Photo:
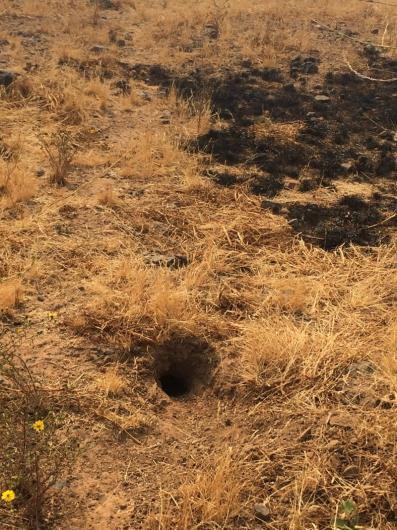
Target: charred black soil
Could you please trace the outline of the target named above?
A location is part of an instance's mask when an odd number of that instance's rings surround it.
[[[189,75],[172,81],[182,94],[191,97],[205,89],[210,93],[214,113],[223,120],[221,127],[214,128],[199,138],[195,148],[211,157],[209,176],[222,186],[246,185],[251,193],[269,198],[276,197],[283,189],[288,177],[288,187],[302,194],[302,202],[271,206],[274,213],[284,215],[296,232],[309,241],[330,250],[342,244],[377,245],[387,240],[388,220],[395,210],[395,204],[380,194],[374,199],[352,201],[349,196],[338,203],[324,206],[308,202],[304,194],[325,186],[333,190],[336,181],[369,183],[376,190],[381,188],[385,180],[389,182],[389,191],[395,193],[397,170],[395,155],[397,112],[397,98],[393,84],[374,82],[362,79],[350,71],[326,72],[320,85],[311,83],[310,76],[318,71],[320,60],[312,57],[299,57],[292,60],[289,74],[277,69],[256,69],[245,63],[238,72],[225,71],[221,72],[196,71]],[[370,64],[379,71],[388,71],[390,76],[397,72],[397,61],[386,60],[377,55]],[[238,169],[237,173],[215,169],[219,165]],[[288,126],[295,132],[288,135]]]
[[[343,204],[319,205],[307,200],[305,195],[321,188],[334,189],[336,181],[371,183],[375,192],[388,181],[389,194],[396,191],[397,166],[395,157],[397,113],[397,96],[393,83],[378,83],[361,78],[349,70],[322,72],[321,57],[299,55],[282,68],[257,68],[248,60],[242,60],[238,66],[219,69],[204,67],[180,74],[158,64],[129,64],[122,62],[110,65],[104,57],[82,62],[68,59],[61,64],[75,68],[83,75],[114,79],[114,86],[122,95],[129,91],[129,79],[135,79],[160,88],[166,96],[171,87],[190,102],[204,94],[210,101],[213,113],[223,125],[213,128],[185,147],[191,150],[202,153],[207,164],[206,175],[222,187],[244,186],[250,193],[270,199],[277,197],[283,190],[288,178],[288,188],[302,195],[302,200],[280,205],[264,201],[264,207],[286,217],[297,234],[314,244],[330,250],[342,244],[376,245],[387,241],[387,232],[390,226],[389,217],[394,214],[395,203],[378,194],[377,200],[367,199],[359,209],[350,205],[348,196]],[[397,61],[385,58],[377,51],[370,53],[365,46],[362,52],[375,72],[386,72],[390,76],[397,75]]]
[[[388,180],[394,193],[397,173],[395,154],[397,111],[397,98],[393,84],[374,82],[362,79],[348,70],[323,72],[322,83],[312,81],[313,74],[321,73],[321,60],[317,57],[298,56],[293,59],[288,68],[256,68],[248,61],[242,61],[238,68],[217,70],[205,67],[181,75],[158,64],[153,65],[120,63],[111,67],[104,58],[82,62],[66,62],[88,77],[94,74],[106,78],[123,77],[114,83],[122,94],[129,90],[128,79],[133,78],[158,86],[166,93],[172,87],[188,100],[205,94],[210,99],[214,115],[223,121],[222,127],[213,128],[186,147],[210,156],[206,174],[221,186],[246,185],[251,193],[273,199],[284,189],[286,176],[290,179],[289,187],[303,194],[325,187],[332,187],[335,180],[370,183],[377,189],[384,179]],[[384,221],[394,212],[394,205],[380,196],[375,202],[365,202],[359,210],[346,201],[337,205],[319,206],[305,199],[281,206],[270,205],[274,213],[285,215],[296,232],[309,241],[329,250],[343,244],[375,245],[385,241],[389,223]],[[377,52],[369,57],[370,66],[378,71],[386,71],[391,75],[397,74],[397,61],[383,58]],[[286,134],[276,126],[295,126],[294,136]],[[236,168],[238,172],[219,171],[218,164]]]

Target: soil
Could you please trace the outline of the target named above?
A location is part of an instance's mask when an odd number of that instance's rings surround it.
[[[36,178],[13,204],[0,202],[0,334],[12,336],[18,351],[45,390],[60,424],[59,441],[75,440],[78,449],[46,498],[42,530],[239,530],[328,528],[341,500],[354,498],[359,506],[359,526],[387,530],[396,528],[395,392],[395,240],[397,223],[396,84],[363,80],[340,61],[346,46],[373,72],[397,78],[397,62],[384,50],[363,45],[358,31],[344,37],[289,17],[278,58],[245,57],[251,44],[281,31],[285,13],[265,17],[274,25],[259,31],[237,51],[223,35],[222,17],[212,22],[205,9],[196,29],[184,2],[106,0],[47,5],[9,0],[7,9],[0,11],[0,93],[1,97],[0,160],[8,169],[19,156],[19,136],[23,138],[21,183]],[[76,151],[63,187],[51,182],[52,168],[40,142],[55,131],[71,133]],[[15,513],[0,503],[0,517],[7,517],[7,528],[28,529],[19,515],[24,500],[19,492]],[[287,38],[302,27],[316,35],[318,49]],[[234,15],[240,36],[257,21],[249,10]],[[8,176],[0,185],[0,201],[10,198]],[[10,487],[0,472],[0,489]],[[381,36],[383,19],[374,17]],[[181,10],[175,21],[174,4]],[[342,23],[335,31],[349,31]]]
[[[397,99],[394,86],[362,80],[353,73],[328,71],[321,84],[310,83],[308,77],[318,71],[318,59],[311,57],[300,57],[292,60],[289,74],[277,68],[259,69],[245,64],[238,71],[225,68],[221,71],[208,68],[196,70],[183,76],[155,65],[137,65],[132,67],[132,76],[166,88],[175,87],[182,96],[189,98],[205,93],[211,97],[213,111],[223,120],[222,128],[212,129],[187,148],[211,155],[212,161],[223,166],[240,168],[241,174],[231,174],[207,167],[208,174],[220,185],[229,187],[247,182],[251,193],[270,198],[277,196],[284,187],[285,176],[296,180],[294,187],[298,192],[311,192],[318,188],[331,186],[338,181],[371,183],[375,194],[386,178],[394,194],[396,190],[397,169],[395,153],[396,141],[394,127],[397,120]],[[308,241],[329,250],[343,244],[376,245],[387,241],[388,223],[384,221],[394,213],[395,206],[380,195],[377,200],[368,199],[360,209],[353,205],[348,195],[336,205],[322,206],[305,202],[283,203],[283,213],[295,231]],[[265,125],[269,118],[273,124],[284,125],[299,122],[301,127],[296,137],[290,141],[284,136],[268,134],[263,139],[255,133],[255,126]],[[372,67],[397,74],[397,62],[377,56],[372,61]],[[251,165],[258,171],[255,175],[244,170]],[[310,173],[310,179],[304,177],[302,173]]]

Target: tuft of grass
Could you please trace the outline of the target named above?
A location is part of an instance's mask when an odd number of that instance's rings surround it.
[[[14,308],[22,301],[23,295],[23,287],[21,279],[13,279],[0,283],[0,316],[1,312],[5,312],[10,309]]]
[[[244,487],[243,458],[229,448],[223,451],[220,456],[206,459],[205,464],[194,476],[187,480],[175,491],[171,493],[160,489],[160,508],[159,513],[152,513],[147,517],[143,529],[148,530],[158,529],[163,530],[197,530],[204,526],[210,528],[228,528],[241,512],[243,503],[242,494]]]
[[[100,391],[104,393],[106,397],[120,397],[125,389],[127,384],[125,378],[120,374],[117,366],[113,366],[105,371],[100,377],[98,377],[95,383],[95,387]]]
[[[59,186],[64,186],[72,167],[72,162],[77,150],[72,134],[66,131],[60,131],[52,134],[49,138],[41,136],[40,141],[43,152],[45,153],[52,171],[51,176],[51,182]]]

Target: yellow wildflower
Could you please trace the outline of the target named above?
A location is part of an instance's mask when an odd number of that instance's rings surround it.
[[[42,420],[36,420],[32,425],[32,427],[35,431],[40,432],[44,430],[45,426],[44,421]]]
[[[47,316],[50,320],[55,320],[58,316],[59,315],[55,312],[49,312],[48,311]]]
[[[2,492],[1,497],[2,500],[8,503],[12,502],[15,498],[16,496],[14,491],[12,490],[7,490]]]

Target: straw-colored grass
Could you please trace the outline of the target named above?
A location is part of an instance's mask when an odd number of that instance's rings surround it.
[[[114,8],[105,10],[101,1],[4,1],[0,13],[0,37],[10,41],[4,48],[7,67],[20,73],[15,84],[1,89],[0,108],[0,333],[25,333],[20,353],[44,386],[61,398],[66,390],[74,395],[54,410],[60,445],[72,432],[80,446],[61,480],[46,493],[43,524],[55,529],[96,529],[223,530],[262,528],[299,530],[335,528],[335,516],[343,500],[357,503],[359,529],[394,530],[397,512],[395,411],[397,399],[396,239],[392,229],[390,243],[374,248],[344,247],[328,252],[299,240],[283,216],[272,215],[243,183],[230,188],[215,185],[208,168],[249,178],[258,168],[242,163],[229,168],[208,151],[200,153],[198,140],[212,128],[219,130],[229,127],[212,106],[210,90],[182,96],[174,85],[165,90],[169,71],[182,78],[198,69],[220,79],[229,71],[241,72],[241,64],[285,68],[297,54],[320,53],[322,73],[344,69],[344,55],[366,69],[358,39],[385,45],[385,54],[396,56],[396,9],[373,2],[325,0],[262,0],[198,1],[190,6],[180,0],[113,0]],[[209,365],[202,392],[183,401],[171,400],[159,387],[157,369],[165,359],[181,358],[186,350]],[[247,127],[259,142],[274,137],[286,149],[295,149],[303,123],[273,123],[268,116]],[[13,524],[27,498],[21,490],[13,513],[1,504],[0,514]],[[334,201],[341,188],[314,191],[309,200]],[[313,23],[312,19],[352,31],[353,38],[344,38]],[[265,523],[255,518],[254,505],[264,502],[270,512]],[[347,182],[352,194],[364,188],[370,197],[373,183]],[[132,65],[155,65],[154,74],[133,75]],[[295,200],[297,191],[289,189],[276,201]],[[0,489],[8,490],[10,478],[0,471]],[[120,81],[128,82],[131,92],[120,90]],[[217,38],[207,36],[215,27]]]

